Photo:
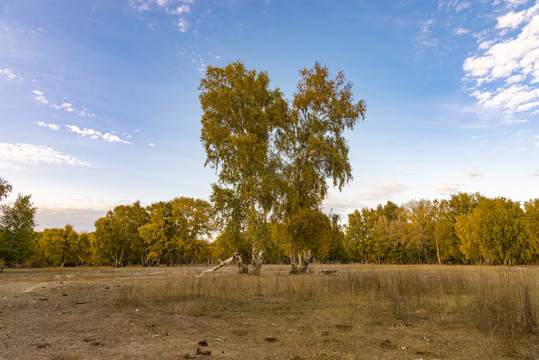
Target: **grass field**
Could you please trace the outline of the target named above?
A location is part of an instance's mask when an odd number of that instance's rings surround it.
[[[315,265],[312,270],[337,269],[336,275],[287,275],[288,266],[264,265],[261,277],[237,276],[235,266],[222,267],[215,275],[196,278],[206,267],[112,268],[82,268],[17,270],[9,269],[0,274],[0,359],[184,359],[491,359],[514,358],[539,359],[539,335],[537,312],[539,305],[539,267],[533,267]]]

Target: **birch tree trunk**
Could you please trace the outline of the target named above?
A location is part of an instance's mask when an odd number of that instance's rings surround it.
[[[300,270],[299,268],[299,273],[305,273],[309,272],[307,270],[310,263],[311,257],[311,251],[309,250],[306,255],[305,260],[301,265]]]
[[[254,263],[251,263],[250,269],[249,270],[249,274],[252,275],[256,276],[260,276],[262,264],[263,264],[264,256],[264,248],[262,248],[262,249],[257,255],[254,251],[253,255],[253,259]],[[252,250],[256,251],[256,247]]]
[[[436,251],[438,264],[441,264],[440,254],[439,252],[439,248],[438,239],[436,235],[435,237]]]
[[[238,252],[236,252],[233,257],[234,257],[234,260],[236,260],[238,264],[239,269],[238,273],[240,274],[244,274],[249,272],[248,270],[248,266],[243,263],[243,260],[240,253]]]
[[[298,273],[298,269],[296,261],[296,258],[294,253],[291,247],[290,254],[290,261],[291,267],[290,274],[296,274]]]

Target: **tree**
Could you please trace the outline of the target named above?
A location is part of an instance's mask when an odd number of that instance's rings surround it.
[[[358,119],[365,116],[365,104],[364,100],[354,103],[351,83],[347,83],[343,73],[339,72],[335,78],[330,77],[327,67],[317,62],[312,69],[303,68],[300,72],[300,79],[285,122],[281,122],[277,134],[276,145],[283,163],[282,172],[286,181],[282,190],[281,216],[287,227],[289,236],[288,244],[293,273],[298,272],[295,259],[297,254],[307,251],[316,244],[303,238],[296,229],[303,227],[320,209],[329,187],[326,180],[330,179],[339,190],[352,178],[350,162],[348,156],[349,148],[343,134],[346,129],[353,129]],[[324,223],[322,222],[312,223],[311,232],[316,233],[315,227]]]
[[[131,205],[120,205],[115,207],[112,211],[108,211],[105,217],[98,219],[95,224],[95,247],[99,257],[111,261],[115,267],[125,266],[128,262],[137,262],[143,251],[143,241],[139,235],[138,228],[142,226],[148,222],[148,214],[145,208],[141,207],[140,202],[138,201]]]
[[[433,259],[434,252],[436,252],[436,258],[438,263],[441,263],[439,252],[439,245],[435,233],[435,229],[438,212],[438,203],[428,200],[422,199],[420,200],[413,200],[407,203],[405,206],[407,213],[407,217],[411,226],[411,231],[410,235],[409,246],[414,247],[419,256],[419,261],[426,263]]]
[[[377,219],[377,215],[376,210],[364,207],[360,210],[362,211],[356,210],[351,214],[348,215],[348,224],[346,228],[346,235],[344,240],[345,250],[348,256],[354,261],[367,263],[374,260],[373,257],[375,245],[375,239],[374,226]]]
[[[138,228],[139,234],[148,247],[148,261],[159,263],[163,257],[170,265],[201,261],[203,253],[207,253],[206,241],[213,230],[213,223],[211,219],[211,206],[207,201],[184,197],[179,197],[167,202],[158,202],[149,206],[150,222]]]
[[[30,195],[24,196],[19,194],[12,206],[5,205],[1,208],[3,213],[0,219],[0,257],[7,265],[22,264],[28,261],[33,251],[33,247],[35,220],[34,219],[36,209],[33,205],[30,199]]]
[[[482,197],[479,193],[472,194],[462,193],[453,194],[449,200],[441,200],[438,209],[438,218],[435,227],[435,237],[439,245],[439,254],[441,262],[466,262],[466,257],[462,251],[461,240],[457,234],[456,229],[457,218],[461,215],[470,215]],[[469,248],[469,251],[476,251]],[[469,242],[466,246],[471,245]]]
[[[0,201],[4,199],[12,190],[12,186],[4,179],[1,176],[0,179]]]
[[[536,259],[539,254],[539,198],[530,200],[524,204],[525,214],[525,220],[528,228],[529,236],[529,253],[524,256],[529,260]]]
[[[35,261],[38,264],[48,266],[73,266],[88,263],[90,252],[90,244],[87,234],[78,234],[71,225],[66,225],[65,228],[57,228],[47,229],[37,234]]]
[[[271,185],[272,173],[271,139],[278,121],[283,118],[278,115],[286,108],[279,89],[271,90],[267,73],[246,69],[243,63],[238,61],[223,68],[209,66],[199,86],[200,94],[199,99],[203,111],[201,139],[207,155],[206,163],[218,172],[218,183],[213,186],[213,196],[218,202],[221,194],[234,194],[224,199],[235,202],[245,209],[241,217],[234,220],[243,222],[247,237],[252,249],[252,265],[249,272],[258,276],[263,258],[264,244],[258,236],[260,224],[267,222],[267,217],[273,202],[266,199],[272,194]]]
[[[488,263],[496,263],[513,264],[518,261],[528,260],[533,256],[534,248],[530,245],[528,228],[525,219],[525,214],[519,203],[502,197],[494,199],[481,198],[479,202],[470,215],[460,215],[457,219],[456,231],[462,242],[461,248],[467,259],[472,260],[483,259]]]

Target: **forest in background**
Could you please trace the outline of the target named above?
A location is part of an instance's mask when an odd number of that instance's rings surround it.
[[[325,263],[428,264],[536,264],[539,259],[539,198],[521,204],[505,198],[487,198],[479,194],[459,193],[446,200],[414,200],[400,206],[391,202],[372,208],[363,208],[348,215],[347,222],[342,221],[337,214],[321,214],[311,248],[313,259]],[[242,231],[219,231],[216,211],[208,201],[183,197],[145,207],[138,203],[117,206],[95,222],[95,232],[77,233],[71,225],[35,232],[35,209],[29,196],[19,195],[13,204],[3,204],[0,222],[0,265],[28,267],[102,265],[122,266],[131,265],[155,266],[160,265],[175,266],[179,265],[213,263],[230,256],[238,249],[245,257],[251,253]],[[289,263],[287,239],[282,233],[282,224],[275,221],[269,223],[265,263]]]

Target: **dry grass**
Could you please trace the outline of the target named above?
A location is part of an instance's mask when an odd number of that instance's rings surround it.
[[[539,305],[539,267],[413,266],[318,265],[315,270],[340,269],[335,276],[303,275],[288,275],[286,266],[265,266],[261,277],[235,275],[235,267],[225,267],[215,275],[196,278],[203,268],[60,269],[8,271],[0,275],[7,283],[0,283],[0,335],[8,335],[8,340],[0,343],[0,359],[4,350],[7,358],[140,358],[179,359],[188,354],[200,359],[495,359],[511,358],[539,359],[539,338],[537,322],[537,309]],[[207,340],[212,355],[197,354],[197,341]],[[24,337],[34,338],[32,345],[24,346]]]
[[[294,343],[301,343],[305,337],[319,340],[301,348],[301,358],[316,358],[321,352],[330,358],[356,358],[355,352],[373,342],[383,349],[401,350],[403,356],[407,349],[419,355],[435,355],[419,346],[407,346],[403,340],[389,339],[384,330],[397,328],[405,332],[398,337],[405,339],[407,327],[412,334],[419,328],[426,346],[433,339],[431,334],[446,332],[449,342],[454,341],[456,346],[468,346],[465,352],[476,351],[475,355],[469,353],[468,358],[500,357],[539,358],[537,329],[538,285],[537,268],[418,266],[350,266],[341,268],[336,276],[321,276],[317,275],[291,276],[284,271],[267,273],[259,278],[226,274],[201,278],[189,277],[180,281],[142,287],[134,284],[123,289],[118,298],[118,305],[123,309],[146,307],[153,311],[167,311],[172,314],[178,314],[216,319],[234,319],[247,325],[260,319],[271,319],[273,326],[277,323],[283,328],[282,335]],[[242,337],[273,329],[262,322],[255,326],[239,326],[231,331],[234,336]],[[485,341],[496,349],[493,353],[483,347]],[[442,357],[452,357],[450,352],[441,352]],[[372,340],[364,333],[371,333],[376,336]]]

